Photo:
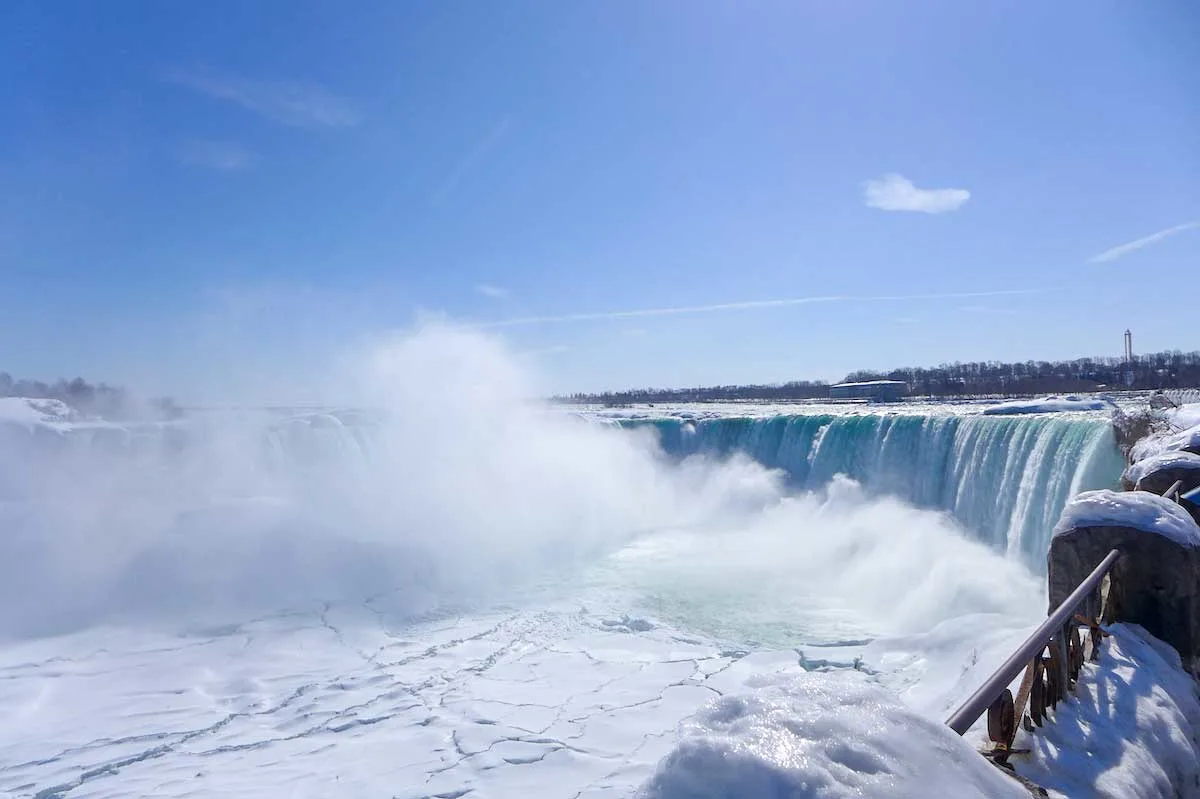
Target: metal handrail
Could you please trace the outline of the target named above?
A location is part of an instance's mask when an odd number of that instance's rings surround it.
[[[1026,640],[999,668],[996,672],[963,703],[945,723],[958,734],[963,735],[1028,665],[1073,618],[1076,611],[1098,586],[1103,578],[1112,568],[1120,556],[1120,551],[1114,548],[1080,584],[1072,593]]]

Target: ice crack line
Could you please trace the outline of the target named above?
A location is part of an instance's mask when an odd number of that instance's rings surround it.
[[[46,788],[36,793],[33,799],[60,799],[68,793],[95,779],[115,774],[121,769],[142,762],[162,757],[173,752],[180,746],[203,736],[218,732],[239,718],[269,715],[276,713],[303,697],[306,693],[316,687],[315,683],[300,686],[291,694],[272,707],[257,711],[233,713],[228,715],[210,726],[179,734],[177,740],[147,749],[139,753],[105,763],[99,764],[85,770],[73,781]]]
[[[466,752],[457,736],[457,731],[452,731],[451,738],[457,757],[453,762],[431,770],[426,773],[425,785],[429,783],[434,777],[456,769],[472,759],[491,752],[496,747],[505,743],[523,743],[548,747],[539,756],[526,758],[516,757],[501,758],[505,763],[511,765],[526,765],[539,762],[553,752],[565,750],[587,755],[599,756],[556,738],[541,736],[522,735],[518,736],[503,736],[493,741],[484,748],[477,751]],[[488,766],[479,770],[488,770],[495,766]]]
[[[426,658],[433,657],[440,653],[454,648],[463,644],[480,640],[494,635],[518,619],[518,615],[514,614],[491,627],[473,635],[452,639],[439,644],[431,645],[421,652],[392,662],[380,661],[380,665],[391,668],[401,667]]]

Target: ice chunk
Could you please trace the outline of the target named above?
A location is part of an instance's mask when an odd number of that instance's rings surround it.
[[[1166,537],[1182,545],[1190,547],[1200,546],[1200,529],[1186,511],[1175,502],[1147,492],[1118,492],[1106,489],[1081,493],[1067,505],[1054,531],[1055,537],[1081,527],[1129,527]]]

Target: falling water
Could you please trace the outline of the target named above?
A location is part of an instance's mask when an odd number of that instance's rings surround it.
[[[919,507],[946,510],[978,538],[1040,569],[1048,546],[1050,532],[1067,500],[1078,491],[1113,485],[1122,465],[1108,420],[1077,415],[1007,416],[957,415],[834,415],[822,414],[744,418],[627,420],[623,426],[653,426],[665,451],[678,458],[696,455],[723,457],[738,451],[769,467],[782,469],[793,489],[815,489],[829,482],[837,474],[848,475],[874,494],[897,496]]]

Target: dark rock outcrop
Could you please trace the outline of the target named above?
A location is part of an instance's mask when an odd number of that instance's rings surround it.
[[[1184,668],[1195,676],[1200,676],[1200,528],[1173,502],[1141,492],[1122,494],[1111,492],[1089,492],[1101,496],[1102,503],[1113,506],[1112,520],[1106,521],[1095,513],[1074,513],[1069,505],[1054,535],[1048,557],[1049,603],[1052,610],[1062,603],[1113,548],[1119,549],[1122,555],[1112,572],[1104,620],[1135,623],[1179,651]]]

